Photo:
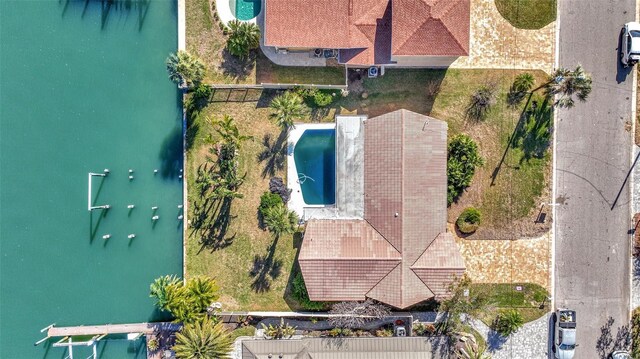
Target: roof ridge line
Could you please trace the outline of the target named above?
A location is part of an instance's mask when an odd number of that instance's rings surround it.
[[[413,267],[417,261],[421,259],[422,257],[426,252],[433,244],[438,237],[442,234],[444,233],[448,233],[445,229],[445,232],[440,232],[436,235],[425,249],[410,266],[409,268],[413,271]]]
[[[400,260],[400,262],[395,266],[386,274],[377,282],[365,293],[365,297],[368,297],[368,294],[374,289],[389,275],[399,266],[402,265],[402,260]]]
[[[400,45],[399,43],[398,49],[399,49],[405,46],[409,39],[413,37],[424,24],[426,21],[426,20],[422,22],[420,26],[415,27],[413,32],[410,33]],[[392,55],[394,54],[393,45],[392,43],[391,48]],[[426,6],[430,6],[423,1],[419,1],[422,3]],[[393,39],[393,34],[391,36]],[[393,32],[393,28],[392,26],[392,30]]]
[[[447,31],[458,46],[462,51],[467,53],[467,57],[470,51],[465,49],[462,45],[458,39],[449,29],[448,25],[443,21],[439,18],[438,17],[437,21],[441,22]],[[471,33],[469,30],[469,38]]]
[[[377,233],[388,243],[402,256],[402,252],[397,249],[385,236],[373,226],[369,220],[365,218],[362,219]]]

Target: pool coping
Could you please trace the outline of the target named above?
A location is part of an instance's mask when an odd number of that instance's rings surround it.
[[[287,185],[291,190],[291,196],[288,203],[288,208],[296,213],[301,219],[305,219],[305,208],[334,208],[336,204],[326,205],[311,205],[306,203],[303,198],[300,184],[298,180],[298,173],[293,155],[296,143],[298,142],[305,130],[330,129],[336,129],[336,122],[326,123],[310,124],[306,123],[302,124],[295,124],[295,126],[290,128],[287,137]]]
[[[238,1],[236,0],[216,0],[215,5],[218,16],[221,21],[226,27],[230,21],[236,20],[249,23],[257,24],[258,17],[262,14],[264,7],[264,3],[262,0],[260,11],[255,17],[249,20],[241,20],[235,17],[231,10],[230,1]]]

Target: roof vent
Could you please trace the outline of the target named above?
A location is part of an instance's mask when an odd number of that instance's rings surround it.
[[[394,217],[399,217],[399,213],[397,212],[395,212]]]

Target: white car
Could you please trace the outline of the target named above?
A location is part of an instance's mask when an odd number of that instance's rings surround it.
[[[610,356],[611,359],[631,359],[631,358],[630,354],[626,351],[622,350],[620,350],[612,353]]]
[[[620,53],[622,63],[625,68],[631,66],[635,65],[640,59],[640,24],[636,22],[630,22],[624,25],[621,44]]]

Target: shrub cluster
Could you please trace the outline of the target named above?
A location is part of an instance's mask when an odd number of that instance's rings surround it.
[[[272,177],[269,182],[269,192],[278,194],[281,198],[283,203],[287,203],[290,199],[291,189],[287,188],[283,181],[283,179],[279,177]]]
[[[276,193],[274,193],[267,191],[263,193],[260,199],[260,204],[258,209],[260,214],[264,217],[268,209],[283,204],[282,198]]]
[[[476,231],[479,226],[481,222],[481,212],[477,209],[473,207],[469,207],[464,210],[457,219],[456,224],[461,233],[470,234]]]
[[[416,335],[421,336],[425,336],[432,335],[436,332],[436,328],[433,324],[417,322],[418,323],[414,323],[413,327],[413,331]]]
[[[524,322],[522,315],[516,310],[512,309],[505,312],[500,313],[496,318],[493,323],[493,329],[501,335],[506,337],[516,332],[523,326]]]
[[[330,105],[334,101],[336,96],[338,92],[335,90],[325,90],[313,88],[309,89],[301,88],[297,88],[293,91],[304,99],[308,106],[313,107],[325,107]]]
[[[475,168],[484,164],[484,161],[478,152],[478,146],[468,135],[460,134],[453,137],[449,143],[448,148],[448,160],[447,165],[448,187],[447,199],[449,205],[455,201],[470,184],[475,172]]]
[[[150,286],[150,297],[155,299],[157,308],[163,311],[167,311],[174,317],[176,322],[191,323],[198,321],[204,318],[209,311],[211,304],[218,299],[218,288],[214,280],[211,278],[201,276],[188,279],[186,284],[176,276],[167,276],[158,277]]]

